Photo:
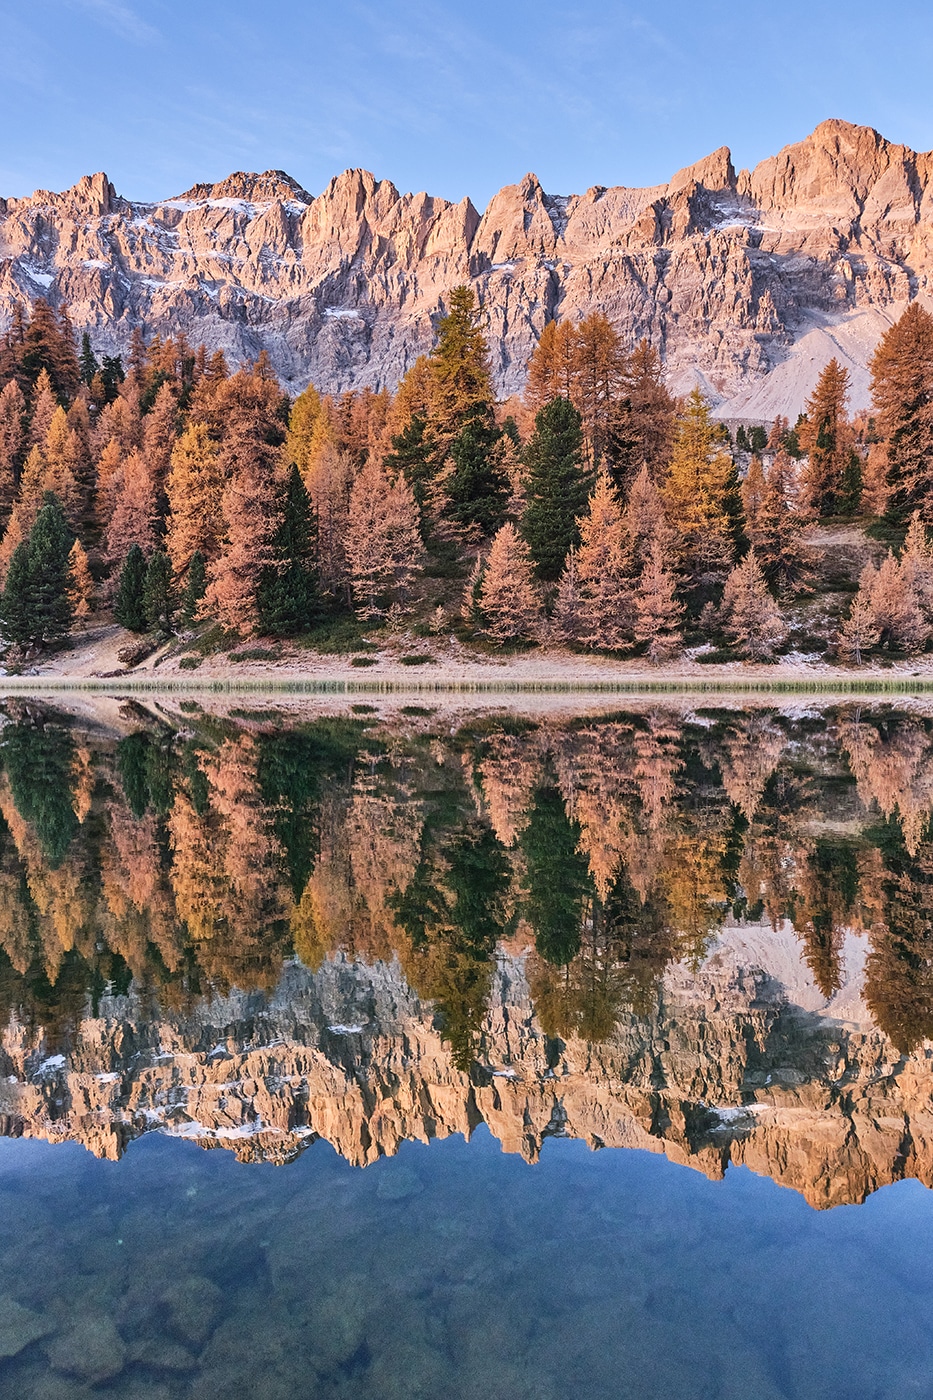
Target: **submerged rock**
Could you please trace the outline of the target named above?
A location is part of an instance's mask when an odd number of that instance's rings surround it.
[[[53,1331],[54,1327],[38,1314],[24,1307],[9,1295],[1,1295],[0,1300],[0,1358],[9,1358],[17,1355],[35,1341]]]
[[[71,1328],[54,1339],[49,1347],[49,1359],[53,1369],[95,1384],[111,1379],[123,1371],[127,1354],[125,1345],[112,1320],[103,1314],[89,1314],[76,1320]]]
[[[216,1327],[221,1312],[223,1297],[221,1290],[208,1278],[194,1275],[180,1281],[165,1291],[162,1296],[163,1305],[167,1308],[170,1328],[184,1341],[201,1348]]]

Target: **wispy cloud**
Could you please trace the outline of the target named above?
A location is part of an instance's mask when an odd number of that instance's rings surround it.
[[[159,31],[138,16],[133,9],[117,0],[67,0],[74,7],[87,11],[103,25],[121,37],[138,44],[150,44],[160,39]]]

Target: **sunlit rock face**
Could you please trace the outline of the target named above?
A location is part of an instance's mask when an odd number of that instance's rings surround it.
[[[480,1061],[469,1073],[457,1068],[431,1009],[410,990],[396,961],[370,966],[335,957],[314,974],[292,962],[272,995],[236,993],[201,1004],[190,1015],[153,1017],[136,997],[104,998],[97,1013],[80,1020],[70,1054],[47,1057],[41,1037],[12,1024],[3,1037],[0,1109],[5,1133],[81,1143],[100,1157],[118,1158],[132,1139],[153,1129],[234,1151],[241,1162],[286,1162],[321,1137],[356,1166],[396,1152],[401,1142],[470,1133],[484,1123],[507,1151],[535,1161],[548,1135],[578,1137],[597,1147],[653,1150],[718,1178],[733,1161],[799,1191],[816,1208],[858,1201],[888,1182],[911,1176],[933,1185],[933,1065],[926,1048],[901,1058],[873,1026],[860,998],[862,940],[851,936],[845,950],[846,980],[828,1006],[805,970],[793,932],[753,926],[726,928],[702,969],[669,968],[655,1015],[623,1017],[603,1044],[547,1038],[536,1019],[521,955],[501,955],[481,1042]]]
[[[880,334],[912,297],[929,295],[933,240],[933,157],[888,142],[871,129],[828,120],[803,141],[738,174],[726,147],[676,174],[668,184],[646,189],[595,187],[580,195],[548,195],[533,174],[495,195],[482,217],[467,198],[456,204],[424,194],[400,194],[391,183],[359,170],[345,171],[314,198],[283,173],[239,174],[151,205],[120,197],[103,173],[84,178],[68,191],[0,201],[0,322],[8,321],[15,304],[43,296],[68,306],[78,330],[90,330],[98,351],[125,351],[133,328],[164,335],[179,333],[239,360],[266,349],[286,387],[296,390],[311,381],[324,391],[394,385],[419,353],[431,348],[434,318],[452,285],[472,282],[486,314],[497,386],[503,395],[522,389],[528,358],[547,320],[605,310],[630,345],[645,335],[661,350],[674,388],[700,382],[726,415],[762,418],[797,412],[825,361],[836,354],[852,371],[854,408],[867,402],[867,360]]]

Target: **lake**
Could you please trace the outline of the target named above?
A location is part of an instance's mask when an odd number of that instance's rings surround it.
[[[0,1397],[156,1399],[530,1399],[863,1400],[933,1394],[933,702],[625,698],[617,708],[384,702],[280,705],[265,697],[2,700],[0,708]]]

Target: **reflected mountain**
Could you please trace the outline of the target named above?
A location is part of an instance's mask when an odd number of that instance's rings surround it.
[[[5,1134],[80,1141],[98,1155],[117,1159],[134,1137],[156,1130],[233,1150],[241,1160],[287,1162],[319,1137],[362,1166],[401,1144],[488,1126],[506,1149],[534,1161],[548,1135],[578,1137],[597,1147],[645,1147],[717,1177],[737,1162],[801,1192],[814,1207],[860,1201],[884,1183],[911,1176],[933,1186],[933,723],[919,708],[645,709],[573,717],[400,713],[393,722],[358,714],[286,720],[271,711],[125,706],[100,724],[37,703],[6,701],[0,743],[0,1127]]]

